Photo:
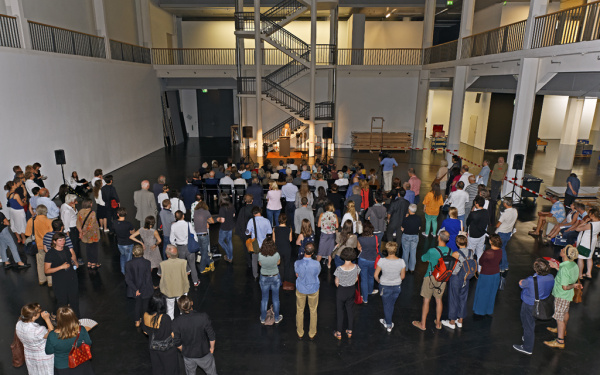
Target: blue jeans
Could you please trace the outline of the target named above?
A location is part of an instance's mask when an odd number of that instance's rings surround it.
[[[163,241],[163,259],[167,259],[166,253],[166,249],[167,245],[171,244],[170,241],[170,236],[165,235]]]
[[[8,261],[7,253],[6,251],[7,247],[9,248],[13,257],[15,263],[22,262],[18,252],[16,245],[12,236],[9,231],[9,227],[5,227],[0,233],[0,254],[3,262]]]
[[[118,245],[118,248],[121,255],[120,256],[120,265],[122,274],[125,274],[125,264],[132,259],[132,252],[134,244],[131,245]]]
[[[419,235],[411,235],[403,234],[401,240],[403,253],[402,258],[407,266],[407,270],[414,271],[416,263],[416,253],[417,247],[419,240]]]
[[[219,233],[219,241],[218,239],[219,244],[224,250],[229,260],[233,259],[232,233],[232,230],[227,231],[223,230],[220,230]]]
[[[380,290],[383,305],[384,315],[387,327],[390,328],[392,324],[392,317],[394,310],[394,306],[397,299],[401,291],[401,285],[389,286],[384,286],[380,286],[381,292]]]
[[[522,302],[520,313],[520,316],[523,329],[523,347],[526,351],[531,352],[533,351],[535,336],[535,327],[536,321],[533,315],[534,305],[527,305],[526,303]]]
[[[359,257],[358,260],[358,265],[360,269],[360,284],[361,294],[364,302],[368,302],[368,296],[373,292],[374,286],[374,275],[375,269],[374,267],[375,261],[369,261]]]
[[[201,260],[198,267],[199,268],[199,272],[203,272],[205,269],[210,263],[210,259],[208,255],[208,252],[210,244],[210,239],[208,234],[204,234],[204,235],[197,234],[198,242],[200,247],[201,259]]]
[[[463,287],[464,279],[459,278],[457,275],[452,275],[448,283],[448,299],[449,311],[448,316],[449,320],[455,320],[466,317],[467,312],[466,308],[469,289],[469,285],[468,281]]]
[[[279,296],[279,289],[281,286],[281,280],[279,274],[275,276],[260,276],[259,284],[262,292],[261,307],[261,314],[260,318],[263,322],[266,318],[266,314],[268,307],[269,295],[269,291],[271,291],[273,306],[274,316],[276,320],[279,318],[280,303]]]
[[[499,232],[501,233],[497,233],[500,237],[502,241],[502,259],[500,265],[500,272],[504,271],[508,269],[509,265],[507,258],[506,246],[510,239],[512,235],[512,233],[503,233]]]
[[[279,225],[278,219],[280,214],[280,210],[271,210],[267,209],[267,219],[271,222],[271,226],[274,227]]]

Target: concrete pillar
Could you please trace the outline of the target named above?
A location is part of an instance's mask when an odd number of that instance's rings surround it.
[[[455,75],[453,81],[453,85],[452,94],[450,115],[448,135],[447,146],[448,150],[458,150],[460,145],[460,141],[463,115],[466,86],[467,70],[467,66],[457,66],[455,69]],[[452,164],[451,159],[452,155],[448,153],[446,156],[450,166]],[[457,153],[457,151],[453,151],[452,152]]]
[[[339,7],[335,6],[330,11],[330,45],[332,45],[334,49],[333,53],[334,63],[333,69],[331,69],[329,87],[330,95],[328,96],[334,104],[337,102],[337,69],[338,43]],[[332,127],[332,138],[327,140],[328,141],[323,140],[324,144],[326,141],[330,155],[333,155],[334,145],[334,140],[336,136],[337,112],[337,106],[335,106],[333,111],[334,121],[327,125]]]
[[[475,0],[463,0],[462,6],[462,10],[460,26],[460,30],[457,48],[457,60],[461,58],[462,48],[462,39],[471,35],[472,35],[474,15],[475,4]]]
[[[422,43],[422,47],[423,49],[431,47],[433,39],[435,18],[436,2],[435,0],[426,0],[424,14],[424,23]]]
[[[106,58],[111,60],[111,53],[110,42],[109,37],[107,33],[107,26],[106,22],[104,4],[104,0],[93,0],[93,5],[95,25],[96,34],[104,39]]]
[[[237,77],[243,77],[243,68],[245,64],[245,60],[244,39],[236,36],[236,59]],[[246,107],[244,103],[246,99],[241,97],[237,96],[237,103],[239,116],[240,120],[238,123],[238,132],[240,136],[240,150],[246,146],[242,139],[243,126],[247,125],[246,124],[246,113],[245,109]],[[243,0],[236,0],[236,12],[243,12]],[[181,49],[183,47],[183,43],[180,46]]]
[[[591,129],[589,139],[590,142],[593,146],[593,151],[600,151],[600,100],[597,100]]]
[[[429,82],[430,70],[423,70],[419,72],[419,79],[418,86],[414,128],[413,135],[413,148],[424,148],[425,130],[427,115],[429,90]]]
[[[17,24],[19,31],[19,36],[20,40],[21,48],[28,49],[32,49],[31,36],[27,19],[25,17],[22,2],[22,0],[4,0],[7,10],[7,15],[14,16],[17,20]]]
[[[539,16],[547,14],[548,0],[530,0],[529,12],[525,29],[525,33],[523,41],[523,49],[530,49],[532,44],[534,28],[535,26],[535,18]]]
[[[366,16],[363,14],[353,14],[350,18],[348,22],[348,38],[351,49],[360,51],[364,49],[365,34],[365,26]],[[354,51],[351,56],[351,65],[363,65],[363,61],[364,61],[362,53]]]
[[[182,23],[182,17],[175,17],[175,28],[176,42],[175,44],[176,48],[184,48],[183,44]]]
[[[136,15],[138,35],[138,44],[148,48],[152,48],[152,39],[151,30],[150,11],[149,4],[148,0],[135,0],[136,11]]]
[[[255,36],[255,68],[256,86],[255,84],[256,92],[256,120],[257,132],[256,136],[257,144],[257,156],[260,157],[264,156],[263,149],[262,102],[262,58],[263,42],[261,37],[260,6],[260,0],[254,0],[254,14]]]
[[[310,11],[311,17],[311,40],[310,47],[311,51],[310,66],[310,110],[309,130],[308,139],[308,157],[315,157],[315,116],[316,94],[316,55],[317,51],[316,47],[317,33],[317,0],[311,0],[311,7]]]
[[[508,157],[506,161],[509,166],[507,177],[510,178],[516,177],[522,179],[524,171],[516,171],[516,176],[512,166],[515,154],[524,154],[524,160],[523,165],[526,165],[527,152],[531,123],[535,100],[537,79],[539,66],[539,59],[535,58],[524,58],[521,62],[521,66],[518,81],[510,136]],[[503,184],[502,196],[513,190],[513,185],[507,182]],[[520,197],[521,189],[517,187],[515,191]],[[512,199],[518,200],[516,196]]]
[[[577,143],[578,133],[581,120],[584,102],[584,98],[573,97],[569,97],[568,103],[561,136],[556,167],[557,169],[568,170],[572,170],[574,156]]]

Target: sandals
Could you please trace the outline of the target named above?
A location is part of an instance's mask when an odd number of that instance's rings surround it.
[[[441,330],[442,328],[442,323],[435,320],[434,319],[434,323],[436,327],[436,329]],[[439,323],[439,327],[438,325]]]
[[[536,237],[540,236],[540,234],[535,232],[536,231],[529,231],[528,234],[529,235]]]
[[[412,321],[412,325],[422,331],[426,331],[426,329],[421,327],[421,326],[420,322],[416,321]]]
[[[334,337],[339,340],[343,339],[342,338],[342,336],[340,332],[339,331],[335,331],[334,333]]]
[[[345,331],[348,338],[350,339],[352,336],[352,332],[351,330],[347,330]]]

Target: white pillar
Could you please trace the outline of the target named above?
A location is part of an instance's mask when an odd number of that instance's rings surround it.
[[[556,168],[564,170],[571,170],[573,165],[573,161],[575,154],[579,129],[581,120],[584,102],[584,98],[573,97],[569,97],[568,103],[563,126],[558,153]]]
[[[19,32],[19,36],[21,48],[28,49],[32,49],[31,36],[27,19],[25,17],[22,2],[22,0],[4,0],[7,10],[7,15],[14,16],[17,20],[17,24]]]
[[[136,0],[135,4],[136,6],[136,13],[138,36],[138,44],[148,48],[152,48],[152,36],[151,31],[150,10],[150,6],[148,0]]]
[[[257,132],[256,136],[257,144],[257,157],[264,157],[263,148],[262,104],[262,56],[263,42],[261,37],[260,6],[260,0],[254,0],[254,15],[255,37],[255,68],[256,86],[255,84],[256,92],[256,120]]]
[[[415,113],[415,119],[413,135],[413,148],[424,148],[425,130],[427,115],[429,90],[429,82],[430,70],[423,70],[419,72],[419,75],[416,106]]]
[[[96,34],[99,36],[104,38],[104,41],[106,56],[107,59],[111,59],[111,53],[110,42],[109,37],[107,33],[107,26],[106,22],[104,4],[104,0],[93,0],[93,5],[95,26]]]
[[[535,24],[535,18],[539,16],[547,14],[548,0],[530,0],[529,12],[525,29],[525,33],[523,41],[523,49],[530,49],[532,44],[534,30]]]
[[[458,152],[452,150],[459,150],[461,133],[464,105],[466,86],[467,70],[467,66],[457,66],[455,69],[455,73],[453,81],[453,85],[452,94],[450,115],[448,135],[447,148],[456,154]],[[451,157],[453,157],[448,152],[446,156],[450,166],[452,164]]]
[[[310,11],[311,17],[311,42],[310,47],[311,51],[310,56],[310,116],[309,124],[308,145],[308,157],[315,157],[315,115],[316,93],[316,57],[317,49],[316,51],[317,29],[317,0],[311,0],[311,7]]]
[[[600,151],[600,98],[596,103],[595,111],[590,132],[589,140],[593,147],[593,151]]]
[[[527,152],[531,123],[535,100],[536,88],[539,60],[536,58],[524,58],[521,62],[521,66],[518,79],[516,95],[510,136],[508,157],[506,161],[509,166],[507,177],[511,178],[515,177],[515,172],[512,168],[513,159],[515,154],[524,154],[523,166],[526,164]],[[503,185],[502,196],[513,189],[513,185],[506,182]],[[521,170],[516,172],[516,177],[520,179],[525,171]],[[521,189],[517,187],[515,191],[520,197]]]
[[[472,35],[473,24],[474,18],[475,0],[463,0],[459,36],[457,48],[457,60],[461,58],[462,48],[462,39],[471,35]]]
[[[433,39],[435,18],[436,4],[436,0],[426,0],[424,14],[424,23],[423,30],[422,47],[423,49],[431,47]]]

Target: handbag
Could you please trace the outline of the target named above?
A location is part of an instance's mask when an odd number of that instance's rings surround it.
[[[115,199],[112,199],[110,202],[111,208],[114,209],[118,208],[119,204]]]
[[[25,362],[24,349],[23,344],[18,337],[15,330],[13,341],[10,346],[12,354],[12,365],[17,368],[23,366]]]
[[[359,278],[356,284],[355,294],[354,299],[354,303],[359,305],[363,303],[363,299],[361,294],[360,291],[360,278]]]
[[[275,322],[273,307],[273,305],[271,305],[271,307],[267,310],[266,315],[265,322],[264,320],[264,325],[269,326],[273,325]]]
[[[32,234],[31,236],[27,238],[25,246],[25,252],[27,255],[34,256],[38,253],[37,245],[35,239],[35,221],[36,217],[32,218]]]
[[[151,336],[150,343],[150,349],[163,352],[175,347],[174,338],[170,335],[166,338],[162,340],[156,340],[155,337],[155,332],[153,331]],[[162,314],[159,320],[159,325],[162,318]]]
[[[590,235],[590,242],[589,244],[590,248],[585,247],[581,245],[579,245],[578,244],[577,249],[580,255],[584,257],[587,258],[590,256],[592,243],[593,243],[592,238],[592,233],[594,229],[593,224],[594,223],[590,222],[590,231],[589,229]]]
[[[534,303],[533,316],[537,319],[543,320],[547,320],[552,319],[552,315],[554,314],[554,298],[551,293],[546,299],[540,300],[539,293],[537,275],[533,275],[534,285],[535,299]]]
[[[288,281],[284,281],[283,284],[283,290],[292,291],[296,290],[295,289],[295,284],[292,282]]]
[[[248,238],[245,243],[247,251],[250,253],[254,253],[258,254],[260,252],[260,248],[258,244],[258,242],[256,238]],[[255,219],[253,216],[253,224],[255,237],[257,237],[257,232]]]
[[[582,301],[582,293],[583,293],[582,289],[578,288],[574,288],[574,294],[572,302],[575,303],[581,303]],[[578,280],[577,284],[581,284]]]
[[[436,184],[440,184],[441,180],[447,175],[447,172],[445,173],[441,177],[437,177],[433,180],[432,185],[438,183]]]
[[[69,368],[75,368],[81,364],[91,359],[92,357],[91,353],[90,346],[84,342],[77,348],[77,342],[79,338],[82,327],[80,325],[79,331],[70,351],[68,356],[68,360]]]
[[[377,256],[374,263],[374,267],[376,270],[378,263],[378,262],[381,258],[379,250],[379,246],[378,237],[376,236],[375,235],[376,245]]]
[[[200,246],[194,235],[191,230],[191,222],[188,226],[188,245],[187,245],[189,253],[196,253],[200,250]]]

